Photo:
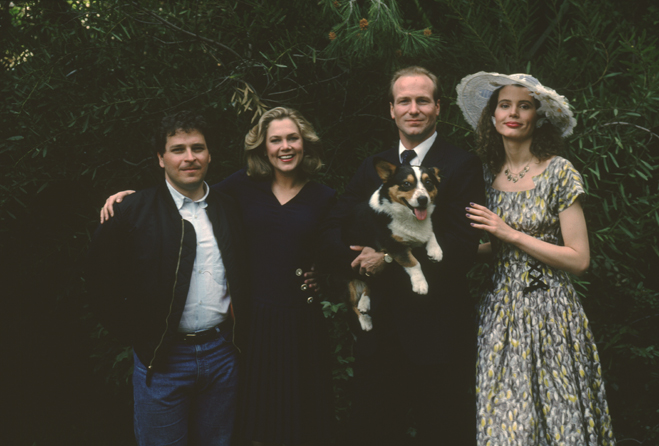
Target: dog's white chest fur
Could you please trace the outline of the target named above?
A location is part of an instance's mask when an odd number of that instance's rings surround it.
[[[433,230],[431,217],[435,208],[434,200],[437,193],[436,187],[439,182],[439,170],[435,168],[412,166],[397,166],[382,159],[374,158],[374,167],[384,184],[369,198],[369,207],[376,213],[388,215],[392,220],[386,225],[390,233],[384,237],[383,231],[377,231],[379,244],[385,248],[384,252],[391,255],[394,261],[409,274],[413,292],[422,295],[428,294],[429,286],[419,262],[412,253],[411,248],[424,246],[429,260],[439,263],[444,255]],[[358,279],[352,279],[349,287],[350,301],[353,310],[358,317],[362,330],[369,331],[374,327],[371,317],[368,313],[370,309],[370,291],[367,284]],[[375,223],[382,224],[382,220]]]

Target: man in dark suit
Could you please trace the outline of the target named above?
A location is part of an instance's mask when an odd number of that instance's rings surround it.
[[[440,108],[438,81],[432,73],[422,67],[410,67],[394,73],[390,88],[390,113],[398,128],[400,140],[396,146],[375,156],[397,165],[406,164],[439,167],[441,178],[432,220],[437,239],[444,253],[441,263],[431,263],[422,247],[413,253],[420,262],[430,288],[427,296],[412,293],[409,277],[385,252],[379,252],[370,247],[348,246],[342,241],[341,228],[349,219],[354,205],[368,199],[382,183],[374,168],[373,157],[367,158],[358,169],[329,219],[325,234],[325,252],[338,268],[346,270],[349,264],[357,273],[370,277],[372,332],[358,332],[355,351],[356,358],[350,440],[355,445],[449,444],[453,446],[475,444],[475,404],[473,396],[475,361],[475,304],[467,292],[466,273],[476,257],[480,234],[470,226],[465,209],[472,202],[484,203],[484,187],[481,164],[475,155],[455,147],[440,139],[435,130]],[[407,431],[411,425],[416,434]]]

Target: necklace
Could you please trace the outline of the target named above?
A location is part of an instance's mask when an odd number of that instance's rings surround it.
[[[522,179],[529,170],[529,168],[531,161],[529,161],[525,167],[518,173],[514,173],[508,168],[504,169],[504,173],[508,181],[513,181],[511,182],[515,183],[519,180]]]

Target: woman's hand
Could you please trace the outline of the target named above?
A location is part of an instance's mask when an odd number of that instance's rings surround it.
[[[115,202],[120,203],[124,197],[131,194],[136,192],[133,190],[128,190],[119,192],[109,197],[108,198],[100,212],[100,222],[101,224],[108,220],[114,216],[113,206]]]
[[[470,207],[466,208],[468,218],[472,221],[471,225],[476,228],[484,230],[501,240],[508,243],[513,243],[519,233],[504,222],[498,215],[482,205],[470,203]]]
[[[558,214],[563,242],[562,246],[546,242],[519,231],[513,229],[505,223],[495,213],[480,205],[470,203],[470,207],[466,208],[468,212],[467,216],[472,220],[472,225],[476,228],[485,230],[502,241],[513,245],[522,250],[534,258],[550,266],[555,267],[579,276],[588,269],[590,260],[588,236],[584,214],[578,199],[570,207]]]
[[[304,283],[307,284],[309,290],[316,292],[320,292],[321,288],[318,281],[319,275],[316,271],[315,265],[312,265],[310,271],[304,273],[303,277],[305,278]]]

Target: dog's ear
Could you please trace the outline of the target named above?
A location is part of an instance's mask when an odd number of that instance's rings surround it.
[[[383,183],[386,183],[388,180],[396,172],[397,166],[383,159],[375,157],[374,160],[374,166],[380,178],[382,179]]]
[[[436,177],[438,182],[442,181],[441,180],[440,171],[437,167],[432,167],[431,169],[434,173]]]

